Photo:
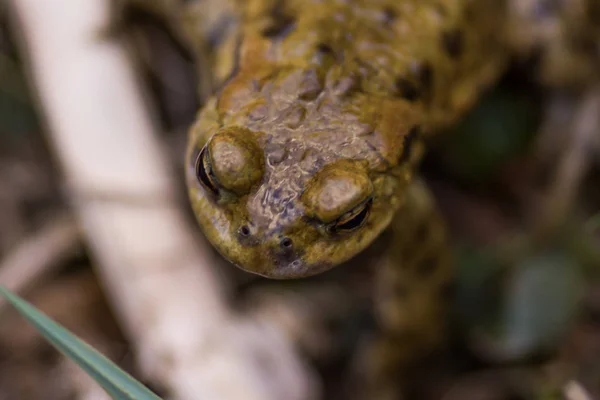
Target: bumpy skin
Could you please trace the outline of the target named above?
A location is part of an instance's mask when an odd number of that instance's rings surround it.
[[[323,272],[359,254],[390,225],[396,211],[401,206],[417,160],[420,136],[451,122],[475,101],[479,92],[497,77],[504,65],[506,54],[499,40],[501,3],[494,0],[415,1],[323,1],[299,0],[277,1],[254,0],[239,4],[238,29],[223,40],[235,44],[230,71],[217,73],[221,88],[202,110],[190,135],[187,168],[191,202],[204,233],[223,256],[247,271],[273,278],[297,278]]]

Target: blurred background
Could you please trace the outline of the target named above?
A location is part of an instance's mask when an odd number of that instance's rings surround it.
[[[580,111],[587,100],[579,93],[557,93],[541,86],[527,64],[517,64],[460,123],[431,143],[422,171],[447,222],[456,259],[457,273],[452,298],[451,326],[446,346],[425,359],[411,388],[413,399],[600,399],[600,129],[592,130],[592,136],[574,134],[579,119],[590,115]],[[0,7],[0,284],[18,282],[19,292],[37,307],[97,348],[158,392],[167,395],[160,382],[146,379],[137,366],[133,345],[115,316],[106,286],[97,273],[87,245],[75,223],[71,198],[63,181],[59,158],[48,141],[48,128],[37,104],[36,87],[28,74],[15,24],[10,23],[5,7]],[[363,324],[368,325],[362,310],[349,309],[347,299],[351,292],[335,297],[328,288],[337,275],[294,282],[273,282],[245,274],[221,261],[216,272],[233,309],[255,315],[247,309],[262,307],[281,323],[281,314],[263,305],[277,303],[287,305],[285,320],[319,320],[320,330],[306,334],[301,326],[291,325],[303,344],[301,353],[322,383],[326,399],[344,398],[340,391],[344,368]],[[162,147],[177,179],[178,196],[185,205],[185,191],[182,160],[188,127],[193,121],[200,102],[196,94],[198,77],[191,57],[159,20],[139,11],[128,16],[127,41],[135,51],[135,67],[153,104]],[[85,379],[12,310],[2,304],[0,308],[0,400],[32,399],[61,400],[85,397],[79,386]],[[322,317],[314,307],[327,301]],[[191,224],[194,216],[183,206]]]

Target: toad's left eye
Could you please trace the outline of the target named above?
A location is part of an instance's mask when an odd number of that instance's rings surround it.
[[[365,164],[355,160],[341,159],[325,166],[313,176],[301,198],[305,208],[306,216],[316,222],[325,229],[328,234],[347,233],[359,229],[367,220],[372,207],[374,186],[367,173]]]
[[[372,198],[369,198],[368,200],[342,216],[330,225],[329,230],[333,233],[341,233],[354,231],[364,225],[369,216],[372,204]]]

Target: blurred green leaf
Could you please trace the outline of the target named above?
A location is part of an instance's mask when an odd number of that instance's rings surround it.
[[[21,315],[34,325],[37,330],[54,346],[65,355],[74,361],[102,386],[111,397],[117,400],[159,400],[161,399],[143,385],[98,352],[42,313],[30,304],[4,288],[0,285],[0,295],[13,305]]]
[[[462,256],[458,308],[468,308],[460,311],[467,325],[472,340],[469,344],[477,354],[486,359],[498,362],[517,361],[553,348],[571,327],[575,317],[580,309],[584,289],[582,269],[578,262],[568,254],[558,250],[550,251],[527,257],[510,266],[491,251]]]
[[[505,355],[509,357],[532,353],[541,349],[550,348],[572,327],[572,323],[579,308],[583,293],[583,284],[580,269],[576,262],[565,254],[557,252],[539,255],[523,261],[514,271],[507,285],[504,309],[501,315],[501,336],[497,338]]]
[[[452,171],[463,178],[473,182],[484,182],[505,163],[519,156],[524,153],[536,133],[540,118],[539,103],[533,93],[520,88],[516,89],[507,85],[501,85],[484,96],[475,108],[471,111],[441,139],[442,156],[445,165],[449,166]]]

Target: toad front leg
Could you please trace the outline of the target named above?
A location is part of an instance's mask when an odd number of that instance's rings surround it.
[[[448,245],[448,239],[443,222],[435,207],[428,189],[418,180],[409,187],[405,203],[394,219],[390,228],[387,250],[377,262],[373,294],[373,310],[376,326],[358,352],[353,369],[358,376],[358,388],[351,388],[355,399],[399,399],[402,384],[406,382],[407,368],[420,357],[433,350],[443,341],[445,334],[447,300],[445,296],[453,275],[451,255]]]

